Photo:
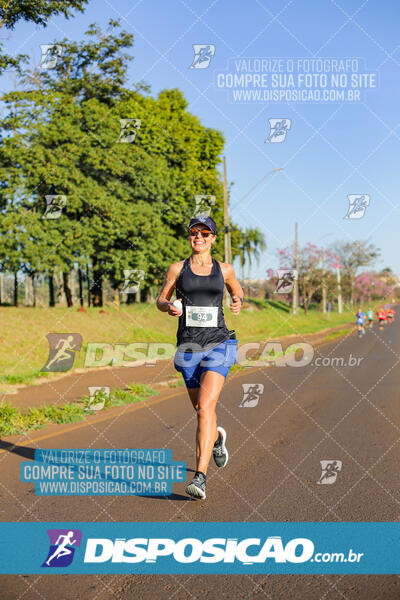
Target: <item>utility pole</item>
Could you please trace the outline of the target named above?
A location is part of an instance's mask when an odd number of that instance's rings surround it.
[[[224,155],[223,160],[224,180],[224,242],[225,258],[225,262],[232,265],[231,244],[230,222],[229,219],[229,207],[228,188],[227,184],[226,163],[226,158]],[[225,304],[230,305],[230,299],[227,293],[226,287],[224,288]]]
[[[296,271],[296,277],[294,281],[293,293],[292,300],[292,310],[293,314],[298,314],[298,303],[299,299],[298,286],[298,225],[296,221],[295,226],[295,230],[294,253],[294,267]]]
[[[225,253],[225,262],[231,264],[232,260],[231,251],[231,238],[229,216],[229,203],[227,182],[226,165],[226,157],[223,158],[224,174],[224,231]]]
[[[231,244],[231,240],[229,224],[229,211],[228,196],[226,174],[226,160],[224,156],[224,214],[225,236],[225,261],[232,264]],[[275,168],[262,177],[241,199],[234,204],[233,208],[235,208],[244,200],[249,196],[264,182],[266,178],[275,173],[284,169],[282,168]],[[242,277],[243,285],[244,287],[244,273],[242,273]],[[224,302],[226,303],[225,299],[226,297],[224,295]]]
[[[342,295],[341,288],[341,275],[339,266],[336,267],[337,276],[337,280],[338,300],[338,313],[342,315],[343,309]]]
[[[326,314],[327,310],[327,288],[325,278],[325,249],[323,249],[322,258],[322,310],[323,314]]]

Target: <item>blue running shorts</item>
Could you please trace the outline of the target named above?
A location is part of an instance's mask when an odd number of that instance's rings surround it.
[[[174,359],[174,365],[176,370],[182,374],[187,388],[196,388],[200,387],[200,378],[202,373],[208,371],[213,371],[221,374],[226,378],[231,367],[237,362],[238,356],[238,347],[236,339],[228,339],[210,350],[202,352],[185,353],[177,350]]]

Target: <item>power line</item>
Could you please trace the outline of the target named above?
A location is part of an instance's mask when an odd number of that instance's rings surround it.
[[[244,195],[232,208],[232,210],[246,198],[253,193],[254,190],[268,177],[272,174],[279,171],[283,170],[283,168],[276,168],[266,174],[259,182],[255,184],[251,190]]]

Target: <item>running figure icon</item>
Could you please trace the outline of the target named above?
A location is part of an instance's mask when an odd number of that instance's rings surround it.
[[[50,562],[55,558],[60,558],[67,555],[71,554],[72,550],[66,546],[76,544],[77,540],[72,539],[74,534],[73,531],[69,531],[67,535],[60,535],[55,543],[58,546],[52,556],[50,556],[46,562],[47,565],[50,566]],[[64,541],[60,542],[61,538]]]
[[[46,335],[49,345],[49,355],[46,363],[41,371],[64,372],[72,368],[76,353],[80,351],[82,340],[81,334],[77,333],[67,333],[63,334],[55,333],[50,333]]]
[[[338,460],[329,461],[325,460],[320,461],[322,472],[317,484],[332,484],[336,482],[337,476],[340,471],[341,471],[342,467],[342,461]]]
[[[69,336],[65,339],[60,339],[56,347],[58,351],[51,361],[48,363],[47,368],[51,368],[49,367],[56,362],[58,362],[71,358],[67,351],[75,351],[74,345],[70,345],[73,340],[73,336]]]

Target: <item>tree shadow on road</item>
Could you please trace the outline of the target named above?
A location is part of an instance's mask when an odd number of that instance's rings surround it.
[[[1,440],[0,441],[0,450],[4,450],[11,453],[16,454],[26,459],[34,460],[35,456],[34,455],[36,449],[30,447],[22,446]],[[137,496],[145,498],[149,498],[161,500],[187,501],[191,501],[191,497],[179,494],[173,493],[171,495],[167,496],[162,495],[152,496],[141,494],[134,494]],[[185,469],[189,472],[195,472],[194,469]]]
[[[184,496],[179,494],[172,493],[172,494],[167,496],[161,495],[154,495],[135,494],[135,497],[136,496],[149,499],[149,498],[153,499],[164,500],[186,501],[190,500],[192,499],[188,496]]]
[[[29,459],[34,460],[34,456],[35,448],[24,446],[20,446],[16,444],[10,443],[0,439],[0,450],[4,450],[21,456]]]

